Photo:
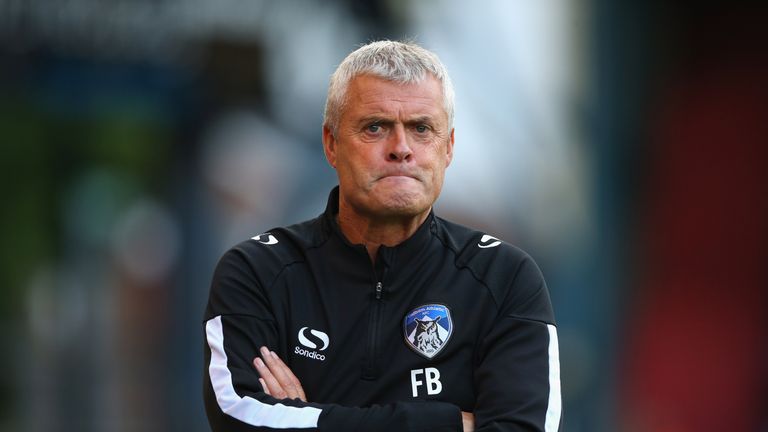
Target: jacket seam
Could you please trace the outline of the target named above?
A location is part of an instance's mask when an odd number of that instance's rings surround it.
[[[216,317],[231,317],[236,316],[247,317],[267,322],[275,322],[277,321],[271,318],[266,318],[251,314],[241,313],[222,313],[214,315],[210,318],[203,320],[204,323]]]
[[[518,320],[532,322],[548,325],[552,325],[556,327],[558,327],[553,323],[541,320],[539,320],[527,317],[524,317],[512,314],[508,314],[504,317]]]
[[[497,298],[493,291],[488,285],[476,272],[472,267],[465,263],[459,263],[460,253],[455,249],[439,235],[434,234],[443,246],[451,252],[454,256],[453,264],[458,270],[465,269],[471,274],[473,278],[485,288],[493,300],[497,310],[497,317],[501,313],[503,301]],[[518,264],[511,282],[509,286],[513,286],[520,271],[521,264],[519,262]],[[443,226],[442,229],[446,229]]]

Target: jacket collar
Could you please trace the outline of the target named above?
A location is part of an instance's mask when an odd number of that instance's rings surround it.
[[[376,268],[382,265],[388,268],[398,265],[406,265],[423,252],[429,244],[437,230],[438,219],[436,219],[433,208],[426,219],[413,235],[399,244],[391,247],[382,245],[378,250]],[[330,193],[326,209],[322,217],[324,230],[331,235],[337,236],[349,247],[367,254],[363,245],[350,243],[341,230],[336,219],[339,209],[339,186],[335,186]]]

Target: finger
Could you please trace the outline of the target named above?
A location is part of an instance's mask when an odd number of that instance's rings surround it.
[[[475,428],[474,422],[475,418],[473,413],[461,411],[462,418],[463,430],[465,432],[473,432]]]
[[[267,385],[264,379],[263,378],[259,378],[259,381],[263,389],[266,394],[271,396]]]
[[[269,354],[269,350],[264,347],[260,349],[263,358],[255,358],[255,364],[260,374],[265,380],[271,392],[272,396],[282,399],[287,398],[294,398],[298,397],[297,391],[292,387],[290,382],[281,366],[281,362],[275,362],[275,359]]]
[[[265,385],[265,393],[266,393],[278,399],[283,399],[288,397],[288,393],[283,388],[268,367],[260,357],[256,357],[253,362]]]
[[[297,396],[295,388],[286,370],[287,368],[281,360],[272,354],[266,347],[261,347],[261,353],[262,359],[282,388],[288,393],[289,397],[293,398]]]
[[[274,351],[269,352],[273,358],[280,364],[283,370],[286,374],[292,385],[296,389],[298,396],[302,401],[306,402],[306,396],[300,381],[295,375],[289,367],[279,358]]]
[[[276,355],[271,353],[266,347],[262,347],[260,351],[264,362],[267,366],[281,387],[287,394],[289,398],[300,398],[300,391],[296,384],[298,381],[294,376],[292,380],[293,374],[287,366]]]

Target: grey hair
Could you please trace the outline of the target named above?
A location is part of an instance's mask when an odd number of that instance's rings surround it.
[[[323,125],[329,128],[334,135],[337,131],[343,109],[345,108],[348,84],[358,75],[370,75],[398,83],[409,84],[422,82],[430,74],[440,82],[442,87],[444,109],[448,117],[450,130],[453,126],[455,97],[452,83],[445,67],[435,54],[414,43],[384,40],[367,43],[348,55],[331,76],[325,108]]]

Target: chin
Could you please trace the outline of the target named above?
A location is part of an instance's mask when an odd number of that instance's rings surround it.
[[[402,216],[404,217],[420,215],[429,209],[431,205],[427,197],[420,193],[411,193],[403,191],[398,191],[395,193],[389,194],[376,200],[380,209],[379,214],[390,216]]]
[[[359,213],[372,218],[406,218],[420,216],[429,210],[436,198],[422,187],[415,187],[411,184],[400,185],[376,183],[372,188],[354,190],[347,198],[347,202]]]

